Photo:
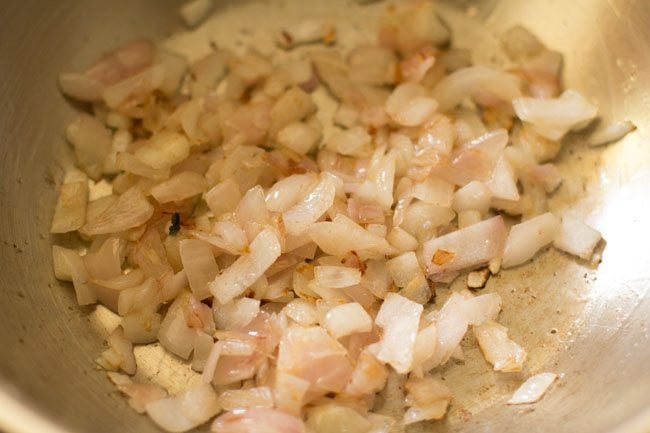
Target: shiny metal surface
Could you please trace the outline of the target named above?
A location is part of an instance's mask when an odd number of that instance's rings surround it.
[[[442,373],[456,397],[446,420],[419,427],[421,431],[450,432],[650,432],[650,389],[648,319],[650,315],[650,254],[645,250],[650,237],[646,222],[650,217],[650,148],[648,144],[650,121],[650,58],[646,53],[650,40],[650,4],[643,0],[525,0],[446,2],[478,7],[472,10],[494,32],[516,23],[526,25],[549,46],[565,53],[565,82],[597,101],[606,120],[631,119],[640,130],[604,149],[585,149],[581,135],[569,139],[558,161],[566,180],[550,202],[554,210],[570,209],[602,231],[607,242],[602,263],[597,268],[552,250],[542,253],[534,263],[505,272],[486,287],[504,296],[503,322],[530,353],[527,370],[518,376],[491,372],[470,340],[465,346],[466,362],[448,366]],[[49,236],[48,229],[66,146],[61,134],[74,109],[56,90],[56,74],[84,65],[103,49],[137,36],[164,37],[181,24],[175,14],[179,0],[57,1],[56,7],[36,0],[17,2],[0,0],[0,183],[0,285],[3,301],[0,307],[0,428],[21,433],[46,432],[51,428],[73,433],[158,432],[148,419],[132,412],[92,362],[102,350],[102,339],[113,318],[102,309],[78,309],[71,288],[56,281],[51,271],[50,244],[67,240]],[[220,41],[236,46],[238,40],[250,38],[300,14],[327,13],[340,21],[344,34],[371,21],[381,5],[362,8],[345,1],[219,1],[219,19],[204,31]],[[175,390],[194,379],[184,366],[154,347],[137,349],[140,375]],[[542,371],[553,371],[564,375],[539,404],[527,407],[506,407],[503,402],[526,376]],[[446,7],[440,12],[456,31],[458,45],[474,48],[477,60],[489,61],[494,39],[465,29],[464,16]],[[386,401],[385,410],[401,406],[399,401]],[[241,33],[244,23],[253,32]]]

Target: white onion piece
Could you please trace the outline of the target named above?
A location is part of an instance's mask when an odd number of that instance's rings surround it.
[[[143,224],[150,218],[154,211],[153,207],[137,187],[133,187],[120,196],[116,202],[99,215],[93,220],[86,223],[79,231],[85,235],[92,236],[102,234],[115,233],[129,229]]]
[[[260,301],[258,300],[244,297],[244,298],[235,299],[223,305],[217,303],[213,303],[213,309],[215,324],[218,329],[229,330],[233,331],[242,329],[246,326],[258,315],[260,308]]]
[[[97,180],[101,177],[103,168],[104,161],[110,152],[112,144],[111,133],[98,119],[87,114],[81,112],[74,121],[67,126],[66,131],[66,138],[73,146],[77,162],[90,178]]]
[[[218,84],[226,74],[227,70],[227,64],[228,54],[223,51],[214,51],[193,63],[190,67],[191,72],[194,79],[190,84],[190,89],[193,96],[201,96],[206,94]]]
[[[195,330],[189,327],[186,322],[183,309],[183,305],[187,303],[187,297],[183,296],[179,296],[169,309],[159,329],[158,338],[162,346],[174,354],[184,359],[188,359],[194,347]]]
[[[306,423],[309,429],[315,433],[335,433],[339,432],[354,433],[366,433],[370,428],[370,422],[352,408],[336,404],[324,404],[311,409],[308,414]]]
[[[609,124],[597,130],[591,135],[588,141],[588,146],[595,147],[618,141],[624,137],[629,133],[634,131],[638,128],[631,121],[627,120],[628,121],[620,121]]]
[[[409,372],[412,366],[414,348],[421,314],[424,309],[421,305],[395,293],[389,293],[382,304],[375,320],[376,324],[384,329],[377,358],[383,362],[390,364],[399,374],[405,374]]]
[[[327,312],[324,319],[323,325],[336,340],[342,337],[356,333],[370,332],[372,328],[372,319],[362,306],[359,303],[353,302],[334,307]]]
[[[396,286],[400,289],[400,295],[420,304],[426,304],[429,300],[432,294],[425,276],[414,252],[408,252],[386,261],[386,268],[390,274]]]
[[[457,212],[469,210],[477,210],[485,214],[489,209],[492,195],[488,187],[480,181],[472,181],[456,191],[453,198],[453,209]]]
[[[282,412],[282,411],[266,408],[252,408],[242,410],[227,412],[215,419],[211,427],[211,432],[218,433],[306,433],[304,422],[299,418]]]
[[[228,411],[236,409],[259,407],[273,408],[274,404],[273,395],[270,388],[265,386],[251,388],[231,390],[225,390],[219,397],[218,402],[222,410]]]
[[[86,75],[74,73],[67,73],[59,75],[59,87],[64,94],[80,101],[93,102],[100,100],[102,92],[106,86],[102,82]]]
[[[540,373],[530,377],[516,390],[512,397],[508,400],[507,404],[512,405],[534,403],[540,399],[551,385],[557,378],[557,374],[548,372]]]
[[[115,168],[131,174],[158,181],[161,181],[169,178],[170,174],[170,169],[155,169],[144,163],[134,155],[126,152],[117,152],[115,155]]]
[[[311,151],[321,138],[320,132],[312,127],[302,122],[292,122],[278,131],[277,140],[280,145],[299,154],[304,155]]]
[[[529,260],[542,248],[552,242],[559,231],[560,227],[560,221],[551,213],[545,213],[524,222],[512,226],[506,242],[503,257],[502,266],[505,268],[516,266]]]
[[[159,59],[165,70],[165,76],[164,81],[160,88],[161,92],[170,98],[175,96],[188,69],[188,63],[186,58],[169,51],[162,50],[158,53]]]
[[[430,118],[438,107],[436,100],[427,96],[426,88],[416,83],[405,83],[397,86],[386,101],[385,110],[392,120],[403,126],[416,126],[420,125]]]
[[[137,242],[134,250],[131,255],[131,259],[138,267],[144,271],[145,275],[160,281],[173,273],[167,258],[166,250],[161,240],[160,234],[156,227],[150,226],[144,233]]]
[[[361,283],[361,273],[359,269],[352,268],[344,266],[316,266],[314,269],[315,282],[321,286],[333,288],[342,288]]]
[[[269,229],[265,229],[250,243],[250,253],[242,256],[234,263],[222,273],[216,277],[210,286],[210,290],[215,297],[221,304],[225,304],[242,293],[260,277],[275,261],[281,255],[281,247],[277,235]]]
[[[387,238],[388,242],[400,252],[405,253],[403,252],[413,251],[417,249],[419,245],[418,240],[401,227],[395,227],[388,233]]]
[[[209,14],[213,5],[212,0],[190,0],[183,5],[179,10],[179,13],[185,23],[189,27],[194,27],[205,19]]]
[[[424,373],[439,365],[444,365],[452,355],[458,346],[465,334],[469,323],[467,315],[465,313],[465,299],[455,291],[445,303],[437,315],[436,335],[437,337],[436,349],[432,357],[426,359],[423,365]]]
[[[302,120],[314,112],[317,108],[308,94],[298,87],[292,87],[283,94],[272,106],[269,114],[270,118],[269,134],[273,137],[283,128],[293,122]]]
[[[327,149],[342,155],[362,157],[369,152],[371,141],[371,137],[362,126],[357,126],[346,130],[338,131],[331,135],[326,144]]]
[[[381,256],[390,252],[390,246],[386,240],[367,231],[344,215],[339,214],[330,222],[321,222],[311,225],[308,232],[312,239],[325,253],[340,256],[350,251],[356,251],[357,253],[372,256]]]
[[[370,412],[366,416],[371,425],[370,430],[367,431],[367,433],[389,433],[393,431],[396,421],[394,417],[386,415],[382,415],[375,413]]]
[[[291,415],[299,416],[303,404],[303,400],[310,387],[310,382],[282,371],[278,371],[276,374],[274,387],[273,389],[275,404],[278,409]]]
[[[480,325],[474,327],[474,333],[486,360],[493,365],[495,371],[510,372],[516,372],[521,371],[527,356],[525,350],[509,338],[506,330],[508,329],[492,321],[488,321]]]
[[[308,43],[321,42],[330,44],[336,40],[336,29],[333,23],[328,21],[318,20],[303,19],[288,26],[283,27],[277,34],[275,39],[277,44],[283,48],[292,48],[298,45]]]
[[[345,391],[348,394],[363,396],[361,395],[369,395],[381,391],[385,386],[389,373],[388,368],[373,355],[369,349],[365,348],[359,355],[349,383]]]
[[[564,216],[562,218],[559,230],[553,241],[554,247],[571,254],[586,260],[590,259],[596,246],[602,238],[602,234],[582,221],[570,216]]]
[[[179,249],[182,263],[191,289],[194,295],[200,300],[204,299],[210,296],[209,285],[215,278],[219,270],[214,257],[212,250],[208,244],[200,240],[190,239],[184,239],[179,242]]]
[[[108,337],[107,342],[109,347],[96,362],[105,369],[114,371],[121,370],[130,375],[136,374],[136,361],[134,356],[132,343],[125,339],[123,329],[118,326]]]
[[[312,390],[322,395],[328,392],[341,392],[348,383],[352,373],[352,367],[348,358],[347,350],[327,333],[323,328],[319,327],[304,328],[298,325],[292,325],[284,332],[280,344],[277,366],[277,370],[299,377],[310,382]]]
[[[340,182],[339,178],[329,173],[325,172],[320,175],[320,182],[298,203],[282,213],[282,220],[287,233],[294,236],[297,236],[303,233],[325,213],[332,205],[336,193],[336,189]]]
[[[495,293],[489,293],[468,299],[463,303],[464,313],[470,325],[480,325],[487,321],[494,321],[501,310],[502,301],[500,296]]]
[[[158,293],[159,289],[159,283],[152,277],[148,278],[140,285],[122,290],[119,293],[117,304],[117,311],[120,316],[124,316],[134,312],[148,312],[155,311],[159,305]]]
[[[199,330],[195,330],[196,334],[194,339],[194,343],[192,359],[192,369],[198,372],[202,372],[204,369],[214,344],[214,340],[213,337]]]
[[[318,312],[313,304],[303,299],[299,298],[291,301],[282,310],[286,316],[302,326],[308,327],[317,324],[318,320]]]
[[[175,201],[180,201],[195,196],[204,192],[207,187],[206,179],[201,175],[194,172],[186,171],[178,174],[165,181],[151,188],[151,195],[160,203],[167,203]]]
[[[434,89],[433,96],[438,102],[440,111],[446,112],[452,110],[466,98],[486,90],[500,99],[509,102],[521,95],[520,82],[516,76],[505,72],[494,70],[484,66],[472,66],[456,71],[440,80]]]
[[[581,94],[572,90],[566,90],[560,97],[553,99],[541,99],[526,97],[518,98],[513,101],[513,106],[517,115],[522,121],[530,123],[539,134],[551,140],[560,140],[568,131],[582,129],[590,123],[597,115],[597,107],[588,102]]]
[[[190,145],[188,139],[183,135],[175,132],[165,131],[161,131],[155,135],[143,145],[137,148],[134,154],[140,161],[149,166],[156,169],[168,169],[184,160],[189,156],[190,150]]]
[[[494,198],[515,201],[519,200],[520,196],[517,186],[517,179],[513,170],[505,156],[501,154],[493,168],[490,178],[485,184],[488,188]]]
[[[239,203],[236,208],[234,214],[236,222],[244,229],[249,240],[253,240],[270,220],[270,215],[265,202],[264,195],[264,191],[262,187],[258,185],[248,190]]]
[[[210,384],[204,384],[188,388],[175,396],[150,402],[146,406],[147,415],[160,427],[166,431],[174,433],[188,431],[206,422],[217,414],[220,410],[216,393]]]
[[[73,182],[62,185],[58,197],[50,230],[53,233],[66,233],[77,230],[84,224],[86,215],[86,209],[88,197],[88,181],[80,181],[78,182]]]
[[[83,260],[76,251],[60,247],[56,247],[53,253],[56,253],[57,259],[54,261],[59,265],[55,267],[55,272],[64,280],[73,282],[76,297],[78,305],[89,305],[97,302],[97,296],[94,289],[89,283],[89,275]]]
[[[222,182],[215,185],[205,194],[205,200],[210,209],[213,213],[215,217],[217,217],[227,212],[234,210],[242,197],[237,183],[232,179],[228,178]]]
[[[447,386],[441,381],[432,377],[425,377],[417,379],[410,378],[405,385],[407,392],[406,403],[409,407],[404,416],[404,424],[409,425],[420,421],[441,419],[446,414],[452,395]]]
[[[413,377],[422,377],[424,373],[422,369],[424,363],[433,357],[437,348],[437,326],[435,322],[432,322],[418,332],[415,342],[413,355],[412,372]]]
[[[444,274],[485,264],[496,257],[500,257],[503,253],[506,239],[506,229],[501,216],[497,216],[482,222],[430,240],[424,243],[421,256],[430,276]]]
[[[117,108],[130,98],[135,97],[144,97],[160,87],[164,84],[165,72],[164,64],[156,64],[135,75],[131,76],[108,87],[102,93],[102,97],[107,106],[111,108]]]
[[[128,404],[137,412],[141,414],[146,413],[146,404],[158,400],[162,399],[167,397],[167,392],[163,389],[154,385],[138,383],[132,381],[129,376],[114,372],[108,372],[107,375],[119,391],[129,397]]]
[[[379,205],[385,208],[390,208],[393,203],[393,198],[394,182],[396,166],[396,154],[392,152],[383,156],[383,150],[379,149],[372,158],[371,164],[366,179],[355,192],[355,196],[368,202],[375,202]]]
[[[155,49],[152,43],[147,40],[137,40],[128,42],[113,49],[91,66],[85,71],[85,75],[101,82],[107,85],[113,84],[141,71],[153,62],[155,53]]]
[[[289,176],[276,182],[268,191],[265,199],[267,208],[271,211],[276,212],[284,212],[299,202],[315,185],[319,178],[313,173],[306,173]]]

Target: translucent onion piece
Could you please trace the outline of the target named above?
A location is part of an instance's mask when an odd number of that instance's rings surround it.
[[[216,433],[305,433],[306,431],[303,421],[299,418],[285,413],[281,411],[267,408],[252,408],[248,409],[227,412],[216,418],[211,427],[211,432]]]
[[[163,429],[168,432],[184,432],[192,429],[206,422],[217,414],[220,410],[216,393],[210,384],[204,384],[188,388],[175,396],[150,402],[146,406],[147,413],[154,422]]]
[[[585,223],[571,216],[564,216],[561,221],[559,230],[553,241],[553,245],[557,248],[568,253],[586,260],[590,259],[595,248],[602,238],[601,233]]]
[[[533,403],[539,400],[544,394],[550,386],[557,378],[557,374],[547,372],[545,373],[540,373],[533,376],[526,380],[515,392],[507,403],[511,405]]]
[[[505,250],[503,256],[502,266],[505,268],[516,266],[529,260],[543,247],[551,243],[559,231],[560,225],[560,221],[551,213],[545,213],[521,223],[513,226],[510,231],[505,246]]]
[[[380,361],[390,364],[399,374],[407,374],[412,367],[413,355],[420,317],[423,309],[421,305],[395,293],[390,293],[386,296],[374,322],[384,330],[377,356]]]
[[[86,223],[79,231],[84,234],[90,236],[120,232],[144,224],[152,215],[154,211],[153,207],[137,187],[133,187],[120,196],[117,201],[94,219]]]
[[[492,321],[488,321],[480,325],[474,327],[474,333],[481,349],[487,361],[493,365],[495,371],[510,372],[516,372],[521,371],[527,356],[526,352],[516,343],[507,337],[507,328],[506,328]]]

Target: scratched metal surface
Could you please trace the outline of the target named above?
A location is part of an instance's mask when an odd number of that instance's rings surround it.
[[[493,62],[494,33],[515,23],[526,25],[549,46],[565,53],[565,82],[597,102],[606,120],[631,119],[640,129],[618,143],[603,149],[585,149],[580,135],[568,140],[558,162],[565,181],[551,201],[552,210],[573,212],[601,230],[607,242],[601,265],[594,267],[552,250],[542,253],[534,263],[510,270],[491,280],[485,290],[498,292],[505,299],[501,320],[529,352],[528,370],[516,376],[491,372],[470,338],[464,343],[465,363],[452,363],[440,372],[456,395],[446,420],[416,427],[412,431],[453,432],[638,432],[650,430],[650,375],[647,368],[650,351],[648,336],[650,256],[645,249],[650,237],[646,222],[650,219],[650,149],[648,145],[650,61],[646,48],[650,42],[650,8],[644,0],[605,1],[589,0],[482,1],[449,1],[455,8],[443,7],[440,12],[456,32],[456,45],[473,48],[476,62]],[[58,1],[55,9],[35,0],[16,2],[0,0],[0,158],[3,176],[0,182],[0,284],[3,301],[0,308],[0,426],[15,432],[144,433],[159,431],[145,418],[132,412],[92,362],[102,349],[102,338],[116,321],[104,308],[76,308],[70,286],[56,282],[51,271],[50,246],[55,240],[47,233],[57,186],[65,161],[62,129],[74,110],[59,94],[55,86],[57,73],[84,65],[103,49],[139,35],[164,39],[181,24],[175,14],[178,0],[155,0],[99,2]],[[274,49],[262,35],[279,24],[305,15],[327,14],[339,21],[344,44],[371,37],[365,30],[379,12],[382,4],[360,7],[346,0],[278,1],[247,1],[219,2],[218,15],[197,37],[176,34],[168,44],[192,44],[195,56],[207,49],[210,38],[236,49],[252,39],[261,51]],[[139,376],[163,385],[173,392],[196,379],[187,367],[155,346],[138,348]],[[506,407],[503,402],[527,375],[541,371],[561,372],[562,378],[538,405],[520,408]],[[465,15],[457,13],[457,6],[476,6],[472,13],[485,22],[486,32],[469,31]],[[382,410],[400,410],[401,398],[387,397]]]

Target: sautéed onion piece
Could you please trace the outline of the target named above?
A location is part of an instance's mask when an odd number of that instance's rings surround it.
[[[282,55],[265,57],[251,46],[244,56],[216,47],[204,57],[191,60],[141,39],[115,48],[84,70],[60,75],[59,84],[64,95],[93,106],[92,114],[80,113],[65,130],[77,161],[61,185],[51,228],[52,234],[77,233],[84,244],[75,249],[53,246],[54,272],[59,280],[72,282],[80,306],[100,303],[122,316],[97,362],[135,409],[169,432],[183,432],[210,421],[212,432],[387,432],[397,420],[373,412],[373,402],[395,373],[404,377],[406,410],[403,425],[444,418],[454,394],[437,376],[451,358],[462,359],[461,341],[471,330],[488,364],[506,375],[526,368],[526,350],[508,337],[508,329],[498,323],[502,297],[490,291],[489,275],[527,262],[548,245],[588,261],[601,239],[601,233],[570,214],[558,216],[548,210],[546,198],[563,180],[552,160],[560,151],[563,136],[584,128],[597,116],[597,107],[575,90],[561,88],[561,55],[548,49],[527,30],[516,26],[503,35],[504,50],[515,66],[507,71],[471,62],[469,52],[454,47],[449,28],[437,17],[432,0],[401,0],[386,9],[377,27],[376,42],[362,44],[345,53],[339,50],[336,21],[306,20],[286,23],[271,36]],[[202,374],[198,383],[172,396],[156,385],[132,381],[138,367],[132,347],[156,342]],[[535,403],[556,377],[550,372],[530,377],[508,403]],[[212,0],[189,0],[179,14],[190,27],[198,25],[212,9]],[[593,147],[619,139],[635,127],[627,121],[607,125],[588,141]],[[470,288],[487,288],[479,297],[467,290],[455,291],[438,301],[435,288],[462,276]],[[96,183],[108,187],[98,193]]]

